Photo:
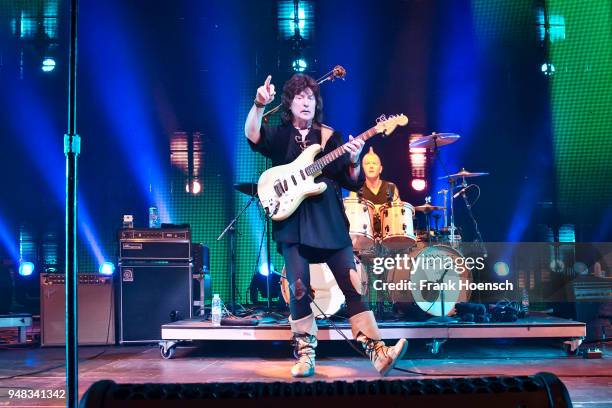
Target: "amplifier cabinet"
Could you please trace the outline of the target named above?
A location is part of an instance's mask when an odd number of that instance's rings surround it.
[[[119,249],[119,257],[121,261],[136,260],[150,261],[163,260],[190,261],[191,256],[190,245],[190,234],[189,230],[181,229],[121,229],[119,235],[120,246]]]
[[[78,274],[77,298],[78,304],[78,337],[80,345],[100,345],[115,344],[115,319],[113,281],[112,277],[95,274],[83,274]],[[65,346],[65,275],[56,273],[42,273],[40,277],[41,303],[41,346]]]
[[[192,317],[192,266],[188,264],[181,264],[161,263],[155,264],[150,263],[146,264],[121,265],[119,279],[119,340],[121,344],[128,343],[153,343],[161,340],[161,326],[167,323]]]

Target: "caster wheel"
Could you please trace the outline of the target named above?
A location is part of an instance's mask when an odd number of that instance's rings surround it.
[[[572,350],[572,347],[568,344],[564,344],[563,346],[565,353],[569,356],[575,356],[579,355],[579,348],[577,347]]]
[[[173,359],[175,356],[176,348],[175,346],[169,347],[165,352],[163,346],[160,346],[160,353],[163,359],[169,360],[167,359]]]

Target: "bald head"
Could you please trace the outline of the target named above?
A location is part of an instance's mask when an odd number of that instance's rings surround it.
[[[368,152],[363,158],[362,161],[362,166],[365,172],[366,178],[373,180],[379,178],[382,171],[382,167],[380,158],[374,151],[371,146]]]

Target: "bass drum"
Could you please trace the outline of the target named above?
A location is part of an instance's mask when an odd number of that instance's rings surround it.
[[[310,264],[310,276],[311,296],[314,300],[317,306],[311,303],[311,308],[316,318],[325,318],[325,315],[332,315],[338,312],[345,301],[345,297],[338,285],[332,272],[326,263]],[[368,278],[359,258],[355,256],[356,273],[351,279],[359,294],[363,296],[367,295],[368,282]],[[288,306],[290,299],[290,289],[288,281],[286,277],[286,268],[283,266],[281,281],[281,295]]]
[[[404,280],[412,282],[414,286],[413,290],[390,291],[390,296],[393,303],[414,303],[424,312],[433,316],[442,316],[442,292],[440,287],[436,287],[435,283],[445,283],[447,287],[444,291],[444,315],[453,315],[456,303],[469,301],[470,291],[459,286],[460,281],[471,282],[471,270],[465,267],[465,259],[460,252],[448,246],[442,245],[429,245],[420,242],[417,248],[407,253],[409,258],[408,262],[410,267],[406,269],[397,268],[389,271],[386,281],[396,283]]]

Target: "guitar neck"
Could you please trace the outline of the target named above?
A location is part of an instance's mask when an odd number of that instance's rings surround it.
[[[328,165],[342,156],[346,153],[343,148],[346,143],[341,146],[335,149],[329,153],[315,161],[305,169],[306,174],[311,175],[316,174],[320,172]],[[364,142],[378,133],[375,126],[365,131],[353,139],[362,139]]]

